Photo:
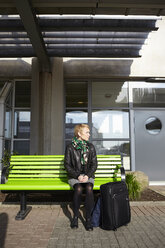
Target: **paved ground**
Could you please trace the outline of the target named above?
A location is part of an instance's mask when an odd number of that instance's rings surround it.
[[[127,226],[121,227],[115,232],[113,231],[106,231],[96,227],[93,232],[87,232],[84,227],[83,218],[83,207],[81,210],[81,218],[79,221],[79,228],[73,231],[70,227],[70,221],[72,214],[72,210],[70,204],[65,203],[48,205],[40,205],[34,204],[31,211],[24,221],[16,221],[15,216],[19,209],[19,205],[13,204],[0,204],[0,248],[83,248],[85,247],[96,248],[165,248],[165,202],[161,201],[159,202],[131,202],[131,213],[132,217],[131,221]],[[165,186],[161,187],[153,186],[152,189],[162,194],[165,192]]]
[[[87,232],[84,227],[82,220],[79,220],[79,228],[73,231],[70,227],[70,220],[72,212],[69,204],[55,205],[49,206],[51,205],[34,205],[29,215],[22,221],[15,221],[15,213],[19,210],[19,206],[13,205],[0,205],[0,247],[3,248],[72,248],[90,247],[97,248],[111,248],[109,247],[118,248],[165,248],[165,202],[157,202],[153,203],[149,202],[131,202],[131,208],[132,218],[131,222],[128,226],[120,227],[116,232],[112,231],[106,231],[96,227],[93,232]],[[81,213],[83,216],[83,212],[81,209]]]
[[[150,186],[149,188],[160,194],[164,195],[165,197],[165,186]]]

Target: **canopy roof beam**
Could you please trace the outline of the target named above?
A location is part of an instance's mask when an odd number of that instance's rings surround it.
[[[32,45],[35,52],[35,55],[38,57],[40,66],[40,70],[45,71],[51,71],[50,60],[47,54],[47,52],[38,23],[37,19],[34,12],[34,9],[32,8],[29,0],[23,0],[25,1],[19,0],[14,0],[16,6],[22,21],[25,29],[27,32],[27,33]]]

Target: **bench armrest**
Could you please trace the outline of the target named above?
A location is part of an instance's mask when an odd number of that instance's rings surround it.
[[[7,180],[7,176],[9,171],[9,164],[7,167],[3,167],[1,177],[1,184],[5,184]]]
[[[121,168],[120,166],[121,176],[121,181],[125,181],[126,177],[125,174],[125,170],[123,166]]]

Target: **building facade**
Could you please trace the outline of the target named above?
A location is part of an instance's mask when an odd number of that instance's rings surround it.
[[[6,149],[9,153],[28,154],[64,154],[65,147],[73,136],[73,129],[76,124],[81,123],[88,123],[91,130],[91,135],[90,140],[95,146],[98,154],[122,154],[125,169],[134,171],[139,170],[145,172],[149,177],[150,183],[165,184],[164,176],[165,172],[164,160],[165,134],[165,72],[164,68],[165,62],[165,50],[164,46],[165,38],[163,34],[165,30],[165,22],[163,18],[159,25],[159,29],[146,48],[141,58],[131,59],[81,59],[51,58],[51,73],[40,71],[37,58],[33,58],[30,64],[26,63],[23,59],[18,61],[0,61],[0,157],[1,159]]]

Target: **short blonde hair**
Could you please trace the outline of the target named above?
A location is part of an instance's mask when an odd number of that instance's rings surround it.
[[[74,135],[78,138],[79,137],[78,132],[81,132],[83,130],[81,129],[88,128],[90,131],[89,125],[85,124],[79,124],[75,126],[74,129]]]

